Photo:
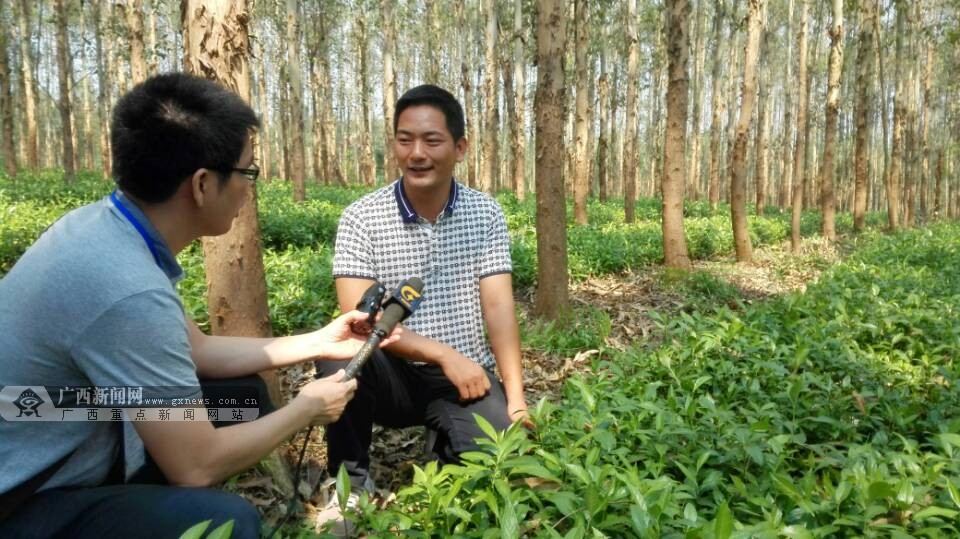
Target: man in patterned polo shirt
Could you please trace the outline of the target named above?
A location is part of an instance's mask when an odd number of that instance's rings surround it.
[[[393,427],[426,425],[439,433],[434,452],[443,462],[456,462],[460,453],[477,448],[474,439],[483,436],[472,415],[479,414],[499,430],[517,421],[528,421],[523,387],[518,327],[514,309],[509,241],[504,213],[492,197],[457,183],[452,176],[457,163],[463,160],[467,150],[462,107],[453,95],[437,86],[423,85],[407,91],[396,103],[394,152],[403,174],[402,178],[358,200],[345,210],[338,224],[333,270],[341,310],[351,310],[374,279],[391,289],[405,278],[418,277],[425,283],[423,304],[407,321],[399,340],[372,357],[361,372],[357,393],[338,422],[327,427],[329,471],[335,474],[342,463],[350,474],[354,490],[370,488],[368,473],[372,423]],[[326,370],[342,368],[338,362],[323,362]]]

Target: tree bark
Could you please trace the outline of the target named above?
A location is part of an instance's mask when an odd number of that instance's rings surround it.
[[[92,107],[89,80],[89,74],[81,77],[81,97],[83,121],[81,134],[79,138],[82,158],[83,168],[91,171],[94,167],[94,154],[92,130]],[[86,24],[86,5],[82,2],[79,9],[80,19],[79,25],[83,44],[80,48],[79,57],[83,70],[90,72],[87,53],[85,44]]]
[[[825,117],[823,161],[820,176],[820,192],[822,219],[822,236],[829,241],[836,241],[835,219],[836,220],[835,171],[834,157],[836,150],[840,95],[840,80],[842,72],[843,58],[843,0],[832,0],[832,22],[830,30],[831,48],[829,59],[827,99]]]
[[[637,28],[637,0],[627,0],[626,20],[628,51],[628,62],[625,124],[624,131],[622,169],[621,173],[623,189],[625,219],[626,223],[634,223],[635,217],[637,158],[637,123],[639,60],[639,44]]]
[[[369,82],[368,75],[368,42],[367,23],[365,14],[358,12],[357,21],[358,72],[361,111],[359,120],[360,128],[360,149],[361,153],[360,166],[361,180],[364,185],[371,186],[376,185],[376,166],[373,156],[371,136]]]
[[[268,337],[272,335],[268,307],[257,208],[257,192],[255,185],[249,190],[250,198],[240,211],[230,231],[222,236],[203,238],[203,245],[211,329],[214,335]],[[181,7],[184,48],[184,66],[188,72],[220,83],[236,92],[246,101],[250,98],[248,57],[249,45],[248,28],[249,14],[244,0],[217,1],[185,0]],[[262,375],[267,382],[273,401],[279,405],[284,404],[275,372],[265,371]]]
[[[290,114],[289,127],[288,153],[290,162],[290,175],[288,179],[293,183],[293,195],[296,202],[306,201],[306,186],[305,182],[306,166],[304,135],[303,104],[303,89],[300,56],[300,38],[301,34],[300,23],[301,15],[298,0],[286,0],[286,28],[287,72],[289,76],[289,86],[290,96],[288,113]],[[281,106],[286,106],[288,102],[284,102]]]
[[[395,113],[395,107],[397,96],[396,75],[393,64],[393,56],[396,45],[394,16],[393,11],[394,0],[382,0],[381,5],[383,20],[383,28],[384,40],[382,58],[384,76],[383,81],[383,107],[385,140],[384,157],[384,181],[388,182],[400,176],[400,173],[393,150],[394,140],[393,120]]]
[[[32,49],[32,41],[29,23],[31,0],[20,0],[17,15],[17,22],[19,35],[20,57],[23,102],[26,130],[24,143],[25,147],[26,166],[33,169],[40,167],[39,154],[38,123],[39,95],[36,77],[34,76],[35,56]]]
[[[495,0],[484,0],[484,11],[486,15],[484,78],[484,116],[483,155],[480,183],[481,190],[488,193],[493,193],[497,185],[497,172],[499,163],[497,129],[498,119],[496,47],[497,43],[497,9]]]
[[[575,156],[573,186],[574,192],[574,219],[579,224],[584,225],[588,224],[587,203],[590,187],[590,177],[588,149],[589,126],[592,120],[588,108],[589,104],[588,85],[590,81],[588,65],[590,61],[588,55],[589,18],[590,14],[587,0],[575,0],[575,48],[576,84],[574,140]]]
[[[905,35],[906,4],[901,0],[896,0],[895,4],[897,12],[896,19],[897,30],[896,39],[895,74],[895,87],[892,140],[889,176],[887,180],[886,191],[888,202],[888,225],[890,231],[895,231],[900,228],[900,196],[904,143],[904,90],[903,69],[904,57],[903,42]]]
[[[720,148],[722,133],[722,117],[724,113],[724,105],[721,70],[724,63],[730,61],[727,57],[725,46],[726,42],[723,35],[724,12],[725,6],[721,0],[715,3],[716,11],[714,18],[713,38],[715,49],[715,53],[711,79],[711,106],[712,112],[710,134],[710,161],[708,191],[708,201],[711,212],[715,212],[720,200]]]
[[[928,208],[930,168],[930,157],[931,151],[929,143],[929,136],[931,89],[933,64],[934,60],[932,44],[928,40],[925,47],[925,68],[923,82],[920,142],[920,151],[922,155],[922,165],[919,177],[919,195],[920,215],[923,220],[928,217]]]
[[[259,43],[260,54],[259,71],[257,74],[257,86],[258,104],[261,116],[261,120],[264,124],[261,135],[258,139],[260,152],[260,165],[264,178],[268,180],[273,177],[273,163],[269,138],[267,134],[267,128],[272,125],[271,116],[271,108],[269,105],[266,82],[266,63],[267,65],[266,50],[261,39]]]
[[[65,173],[65,181],[69,184],[75,182],[75,156],[73,142],[73,128],[71,118],[71,89],[72,65],[69,47],[68,24],[68,0],[56,0],[55,7],[55,17],[57,29],[57,59],[59,78],[59,108],[61,121],[62,141],[62,163]]]
[[[872,92],[874,81],[874,53],[873,49],[874,39],[873,31],[877,15],[874,1],[861,2],[861,23],[858,52],[857,95],[854,114],[856,126],[854,157],[854,171],[855,179],[853,212],[854,218],[854,231],[859,232],[864,229],[867,200],[868,181],[870,165],[870,136],[875,97]]]
[[[139,83],[146,79],[147,75],[147,71],[144,47],[143,9],[142,0],[130,0],[124,9],[129,43],[129,53],[131,73],[131,81],[134,85]]]
[[[806,124],[807,108],[803,105],[802,100],[798,100],[796,138],[794,146],[793,169],[793,190],[791,214],[791,250],[794,254],[799,253],[801,240],[800,231],[801,218],[803,203],[806,130],[801,127]],[[808,59],[807,42],[808,21],[809,9],[808,0],[800,0],[801,4],[798,37],[798,74],[797,87],[802,92],[807,85],[807,63]]]
[[[605,53],[601,60],[601,73],[598,79],[598,92],[600,131],[597,147],[598,175],[598,197],[601,202],[606,202],[609,195],[609,162],[610,130],[609,126],[611,114],[609,83],[609,78],[604,61]]]
[[[759,56],[761,60],[757,82],[758,90],[758,103],[755,145],[755,211],[757,216],[763,216],[765,209],[768,188],[769,136],[770,118],[769,95],[771,64],[769,59],[770,53],[770,39],[771,33],[766,20],[766,6],[764,6],[763,27]]]
[[[13,83],[9,67],[7,48],[8,40],[8,33],[7,26],[3,25],[0,29],[0,137],[2,137],[2,145],[0,145],[0,153],[3,157],[5,170],[10,179],[17,175],[17,157],[14,143],[13,98],[11,87]],[[4,16],[6,9],[6,0],[0,0],[0,21]]]
[[[938,220],[943,217],[942,205],[944,190],[944,151],[941,147],[937,153],[937,159],[935,171],[936,183],[934,201],[934,218]]]
[[[103,0],[93,0],[93,5],[95,24],[95,44],[97,64],[98,96],[97,100],[100,149],[100,166],[108,180],[112,175],[111,146],[109,132],[110,120],[111,84],[106,75],[110,70],[109,65],[110,49],[112,41],[107,36],[107,50],[104,50],[103,41],[108,28],[105,19],[106,14],[103,7]]]
[[[747,166],[746,153],[754,102],[756,98],[757,67],[759,45],[763,24],[764,0],[748,0],[748,31],[744,54],[743,75],[740,115],[736,126],[732,160],[730,185],[731,193],[731,215],[737,263],[746,263],[752,261],[752,247],[747,224],[746,201],[746,180]]]
[[[564,182],[562,173],[563,161],[563,127],[566,114],[565,80],[563,60],[566,38],[564,2],[560,0],[539,0],[537,28],[537,87],[535,104],[536,154],[540,160],[535,175],[537,207],[536,219],[538,258],[538,274],[535,312],[543,318],[555,319],[568,310],[568,287]]]
[[[518,199],[522,201],[526,196],[525,164],[526,156],[525,118],[526,112],[525,103],[526,91],[524,51],[525,30],[523,22],[523,0],[514,0],[513,62],[515,95],[515,108],[514,122],[511,127],[511,138],[513,143],[514,155],[512,177],[512,185]]]
[[[691,268],[685,237],[683,218],[684,184],[686,180],[684,158],[688,103],[688,83],[687,68],[689,49],[688,22],[690,7],[687,0],[667,0],[665,6],[667,19],[665,23],[667,55],[669,60],[668,73],[666,134],[663,155],[663,171],[661,184],[662,198],[662,232],[665,265],[670,268],[687,270]]]
[[[701,166],[701,118],[705,55],[705,43],[704,20],[706,11],[705,7],[706,1],[697,1],[693,32],[695,40],[693,49],[694,61],[692,82],[693,86],[693,98],[689,145],[689,167],[687,171],[688,196],[695,201],[701,197],[700,185]]]
[[[794,96],[793,71],[793,40],[794,0],[788,0],[788,13],[786,37],[786,56],[784,81],[788,81],[784,85],[784,108],[783,131],[781,140],[780,159],[782,174],[779,187],[778,205],[781,210],[785,208],[790,204],[790,200],[793,177],[792,145],[795,128],[793,117],[796,106]]]

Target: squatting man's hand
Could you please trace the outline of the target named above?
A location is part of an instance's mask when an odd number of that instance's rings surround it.
[[[461,401],[469,401],[479,399],[485,396],[491,387],[490,382],[483,367],[467,358],[451,348],[451,352],[440,365],[444,374],[458,390]]]

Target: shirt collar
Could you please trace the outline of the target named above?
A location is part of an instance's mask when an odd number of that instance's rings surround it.
[[[173,284],[184,278],[183,269],[178,263],[174,255],[159,232],[136,204],[119,189],[116,189],[116,199],[131,217],[136,220],[147,236],[153,243],[153,251],[156,255],[156,263]],[[117,210],[126,222],[127,217]],[[135,224],[129,223],[135,228]]]
[[[399,212],[404,223],[415,223],[420,216],[417,214],[407,196],[403,184],[403,177],[395,181],[394,192],[397,202]],[[450,192],[446,204],[443,209],[442,214],[448,217],[452,215],[459,197],[459,192],[460,188],[455,179],[451,183]]]

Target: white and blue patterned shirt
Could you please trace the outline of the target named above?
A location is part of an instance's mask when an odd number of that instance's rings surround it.
[[[333,276],[376,279],[391,291],[403,279],[418,277],[424,281],[424,299],[419,308],[404,324],[412,330],[431,339],[445,343],[488,370],[493,371],[495,360],[485,335],[479,293],[479,280],[489,276],[511,272],[510,243],[505,219],[499,204],[488,195],[453,182],[447,204],[434,223],[416,214],[405,193],[401,179],[363,197],[346,208],[339,221],[333,263]]]

